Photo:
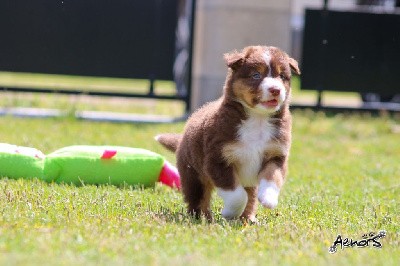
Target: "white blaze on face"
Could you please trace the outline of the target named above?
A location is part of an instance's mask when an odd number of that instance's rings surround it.
[[[268,75],[264,78],[260,84],[259,88],[261,89],[262,93],[261,98],[261,102],[266,102],[272,100],[277,100],[277,106],[268,108],[267,109],[274,112],[278,110],[283,102],[285,101],[286,97],[286,90],[284,85],[280,77],[272,77],[272,73],[271,62],[272,56],[269,50],[266,50],[263,55],[263,58],[268,68]],[[277,89],[280,91],[279,96],[273,96],[270,91],[270,89]],[[263,112],[266,110],[265,105],[260,104],[256,107]]]
[[[270,52],[268,50],[264,52],[263,57],[267,66],[269,67],[269,70],[268,77],[272,76],[271,75],[271,70],[270,66],[271,56]]]

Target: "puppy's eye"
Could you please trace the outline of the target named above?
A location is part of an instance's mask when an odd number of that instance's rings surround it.
[[[289,78],[282,73],[278,76],[284,81],[289,80]]]
[[[252,76],[252,78],[257,80],[260,79],[261,79],[261,74],[257,72],[258,73],[254,73]]]

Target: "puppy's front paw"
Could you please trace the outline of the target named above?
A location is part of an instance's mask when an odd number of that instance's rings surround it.
[[[258,199],[263,206],[268,208],[273,209],[277,206],[278,203],[279,189],[274,182],[271,182],[264,179],[260,180],[260,184],[258,192]]]
[[[227,190],[219,189],[217,190],[217,194],[223,199],[224,203],[224,207],[221,212],[222,216],[226,219],[234,219],[239,217],[243,212],[246,206],[248,199],[248,198],[247,194],[245,190],[242,186],[238,186],[235,190]]]

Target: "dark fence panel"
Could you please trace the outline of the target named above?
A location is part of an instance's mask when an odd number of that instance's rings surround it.
[[[363,92],[373,92],[391,94],[397,94],[400,90],[400,14],[332,11],[328,10],[306,10],[306,15],[303,46],[301,84],[303,89]]]
[[[173,80],[172,68],[174,59],[175,39],[175,31],[177,19],[177,1],[148,0],[144,1],[120,0],[1,0],[0,4],[0,30],[1,34],[0,51],[0,70],[6,71],[29,72],[98,76]]]

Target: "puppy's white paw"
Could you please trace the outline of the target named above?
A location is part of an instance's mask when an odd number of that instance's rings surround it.
[[[223,208],[221,213],[223,217],[227,219],[231,219],[238,218],[243,212],[246,206],[248,199],[248,198],[247,194],[245,190],[242,186],[238,186],[235,190],[227,190],[219,189],[217,190],[217,194],[223,199],[224,203],[224,208]]]
[[[264,179],[262,179],[259,186],[258,193],[258,199],[263,206],[268,208],[273,209],[277,206],[278,203],[279,189],[274,182],[271,182]]]

